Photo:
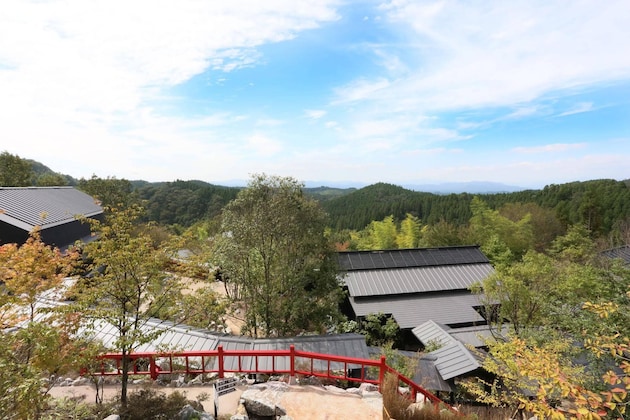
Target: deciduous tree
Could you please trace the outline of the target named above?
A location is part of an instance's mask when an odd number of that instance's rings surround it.
[[[495,258],[493,251],[498,250],[509,249],[511,255],[515,261],[519,260],[528,250],[533,248],[534,243],[531,224],[531,216],[528,214],[518,221],[514,222],[507,218],[500,215],[498,211],[490,209],[487,204],[478,197],[474,197],[471,203],[471,210],[473,215],[470,220],[469,239],[470,243],[477,243],[481,245],[481,249],[493,263]],[[500,251],[499,256],[505,256],[504,252]],[[505,245],[497,247],[498,242]]]
[[[78,183],[77,188],[99,200],[102,206],[109,209],[124,208],[133,203],[132,194],[132,185],[127,179],[118,179],[114,177],[108,177],[104,179],[94,175],[89,179],[80,179]]]
[[[222,219],[222,236],[217,242],[215,263],[227,274],[230,284],[240,290],[237,296],[246,307],[246,333],[256,336],[284,336],[307,332],[322,332],[332,323],[336,322],[340,293],[333,245],[325,235],[326,216],[317,203],[303,194],[302,184],[292,178],[261,175],[256,175],[234,200],[225,207]]]
[[[59,286],[64,276],[69,270],[73,260],[73,253],[61,254],[58,250],[44,244],[36,229],[23,245],[7,244],[0,248],[0,322],[2,326],[0,333],[0,411],[8,418],[38,418],[47,403],[47,393],[52,382],[45,382],[53,375],[63,374],[72,369],[76,369],[76,358],[80,353],[77,341],[72,339],[68,324],[57,320],[50,311],[55,309],[38,304],[38,300],[46,292]]]
[[[1,153],[0,154],[0,186],[19,187],[30,186],[32,183],[32,178],[34,174],[30,163],[26,160],[21,158],[17,155],[10,154],[6,151]]]
[[[104,223],[92,222],[100,239],[85,246],[85,252],[93,262],[94,276],[77,294],[78,298],[74,310],[81,314],[86,321],[92,321],[89,326],[96,327],[104,322],[113,326],[117,334],[113,350],[119,351],[122,356],[122,371],[121,404],[127,405],[128,372],[131,362],[129,354],[140,345],[152,341],[164,331],[150,331],[145,328],[146,322],[158,314],[162,314],[182,288],[177,277],[168,275],[163,269],[166,259],[174,256],[165,245],[157,249],[153,245],[152,238],[135,225],[142,211],[135,205],[122,210],[110,211]]]

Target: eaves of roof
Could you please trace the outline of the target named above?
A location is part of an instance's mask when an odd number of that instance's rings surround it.
[[[430,320],[445,325],[482,323],[486,321],[474,308],[482,305],[481,296],[474,294],[469,291],[456,291],[454,292],[409,294],[360,298],[350,298],[350,303],[356,316],[365,316],[371,313],[378,313],[391,314],[402,329],[410,329]]]

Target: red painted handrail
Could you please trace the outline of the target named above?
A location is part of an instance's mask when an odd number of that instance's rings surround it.
[[[390,373],[396,376],[398,380],[406,384],[411,391],[411,398],[415,401],[418,394],[422,395],[425,401],[430,401],[435,407],[442,405],[452,411],[458,412],[429,391],[404,376],[386,364],[386,359],[383,354],[379,360],[358,358],[309,352],[297,350],[292,344],[289,350],[225,350],[219,345],[216,350],[198,351],[166,352],[135,352],[128,355],[131,361],[131,369],[129,373],[135,375],[149,375],[154,381],[162,374],[182,373],[187,374],[217,373],[219,378],[223,378],[225,373],[258,373],[273,374],[306,375],[338,380],[371,383],[379,386],[380,391],[386,373]],[[123,357],[121,353],[107,353],[98,357],[102,361],[100,371],[91,374],[105,376],[117,376],[122,374],[121,363]],[[272,358],[271,369],[263,369],[259,367],[259,357]],[[276,366],[277,357],[289,357],[288,369],[282,369]],[[369,378],[365,376],[366,368],[378,368],[378,379]],[[360,366],[360,377],[356,378],[347,376],[351,365],[353,370]],[[237,368],[226,367],[225,358],[237,358]],[[243,367],[243,358],[252,358],[254,362],[254,369]],[[327,362],[327,370],[314,369],[314,361]],[[331,369],[331,363],[344,364],[343,375],[334,374],[341,369]],[[189,362],[191,358],[201,358],[200,368],[192,368]],[[296,358],[309,359],[310,363],[308,368],[301,366],[299,360],[296,365]],[[106,370],[106,360],[116,361],[116,367],[112,370]],[[168,367],[158,367],[157,359],[165,359],[169,360]],[[173,359],[184,359],[183,367],[177,367],[173,365]],[[142,360],[147,366],[138,366]],[[211,358],[216,358],[216,369],[213,362]]]

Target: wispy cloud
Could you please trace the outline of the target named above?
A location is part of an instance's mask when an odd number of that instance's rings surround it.
[[[307,118],[314,119],[319,119],[323,117],[327,114],[327,111],[323,110],[305,110],[305,114]]]
[[[262,2],[243,0],[224,2],[182,0],[177,2],[140,0],[129,2],[122,0],[93,1],[71,0],[26,0],[3,3],[0,7],[0,39],[7,42],[0,42],[0,136],[13,139],[18,145],[15,150],[40,161],[73,162],[85,161],[85,144],[89,141],[91,153],[98,157],[89,170],[106,174],[115,171],[121,176],[132,177],[136,167],[121,156],[151,155],[154,150],[166,150],[176,144],[194,140],[200,154],[210,142],[214,151],[229,152],[224,161],[229,163],[234,153],[222,147],[220,139],[225,135],[207,128],[223,124],[223,116],[192,116],[173,118],[168,115],[174,99],[168,97],[168,90],[210,69],[226,72],[257,65],[265,59],[258,48],[269,43],[291,40],[301,32],[337,20],[336,1],[301,2],[299,8],[292,2],[273,0]],[[146,150],[139,151],[132,146],[147,143]],[[74,176],[90,176],[84,170],[74,172]],[[157,170],[153,176],[168,175],[165,170]],[[230,116],[227,126],[233,126],[236,116]],[[265,150],[278,150],[268,141]],[[184,176],[193,165],[188,165],[178,177]],[[217,78],[217,84],[225,84],[225,78]],[[174,158],[177,150],[165,154]]]
[[[375,80],[359,79],[347,85],[335,89],[335,98],[332,104],[343,104],[343,103],[373,99],[375,95],[377,95],[391,86],[390,81],[382,77]]]
[[[542,153],[560,153],[569,151],[574,150],[582,149],[588,146],[584,143],[558,143],[556,144],[550,144],[538,146],[528,147],[517,147],[512,149],[513,152],[525,154]]]
[[[12,152],[44,162],[74,176],[107,175],[155,180],[244,178],[251,172],[279,172],[308,179],[323,173],[333,179],[389,180],[433,176],[446,180],[533,177],[535,170],[569,172],[562,164],[585,171],[588,166],[626,173],[629,142],[607,143],[618,157],[596,158],[603,148],[586,146],[627,135],[619,116],[629,107],[622,90],[606,99],[603,87],[628,89],[630,81],[630,55],[625,54],[630,25],[629,7],[626,0],[608,0],[604,3],[578,1],[571,4],[541,0],[516,0],[508,2],[471,2],[463,0],[385,0],[379,7],[378,2],[344,2],[337,0],[199,1],[133,0],[9,0],[0,6],[0,47],[0,135]],[[603,131],[580,122],[580,137],[572,136],[576,126],[566,129],[569,118],[557,118],[596,110],[601,110]],[[601,107],[601,103],[610,104],[611,113]]]
[[[575,104],[572,108],[557,115],[560,117],[572,115],[587,112],[593,111],[594,107],[592,102],[582,102]]]
[[[282,151],[283,147],[281,142],[266,136],[258,133],[251,136],[247,139],[247,148],[256,155],[267,157],[272,156]]]
[[[558,2],[519,0],[507,3],[472,4],[461,1],[425,1],[395,0],[381,6],[393,31],[399,30],[399,35],[413,59],[407,65],[414,65],[404,74],[398,74],[395,79],[387,79],[381,76],[359,78],[337,89],[335,102],[371,101],[383,109],[404,108],[424,114],[435,112],[504,106],[510,107],[519,106],[517,117],[536,108],[528,104],[553,92],[630,78],[630,55],[618,53],[626,49],[627,28],[630,23],[628,4],[623,0],[612,0],[604,6],[591,2],[578,2],[569,8]],[[389,64],[384,60],[384,72],[389,75]]]

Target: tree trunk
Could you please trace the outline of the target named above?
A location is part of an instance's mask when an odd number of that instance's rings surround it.
[[[127,394],[129,374],[128,374],[130,363],[130,359],[127,350],[123,348],[122,351],[122,367],[121,390],[121,405],[124,411],[127,406]]]

